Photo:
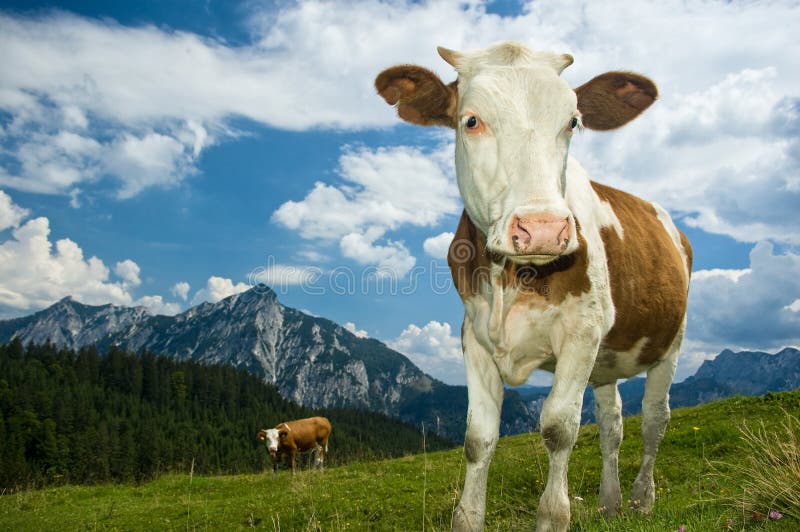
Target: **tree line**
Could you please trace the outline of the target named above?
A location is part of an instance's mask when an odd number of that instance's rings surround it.
[[[329,465],[356,460],[398,456],[421,451],[423,443],[419,430],[379,414],[351,409],[309,410],[283,398],[274,386],[268,385],[252,374],[228,366],[179,361],[147,352],[129,353],[112,346],[102,355],[93,345],[76,351],[59,348],[51,343],[26,346],[16,339],[0,347],[0,490],[64,483],[82,483],[143,481],[168,471],[190,471],[202,474],[232,474],[263,471],[269,464],[268,452],[254,437],[258,429],[272,427],[283,421],[318,415],[328,416],[333,426]],[[426,450],[449,448],[454,444],[430,434],[426,436]]]

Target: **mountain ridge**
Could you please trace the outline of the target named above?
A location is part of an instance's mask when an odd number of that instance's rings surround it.
[[[202,303],[174,316],[151,315],[142,307],[95,306],[85,305],[67,297],[47,308],[28,316],[0,322],[0,344],[16,336],[25,344],[51,342],[74,350],[92,344],[102,352],[113,345],[135,353],[143,349],[178,359],[213,364],[228,364],[245,369],[278,388],[283,396],[309,408],[361,408],[389,415],[413,424],[437,428],[443,436],[460,441],[466,428],[467,395],[465,386],[450,386],[424,373],[404,355],[371,338],[359,338],[343,327],[328,319],[309,315],[280,303],[275,292],[263,284],[213,303]],[[516,391],[506,394],[501,430],[504,435],[530,430],[532,422],[524,403]]]

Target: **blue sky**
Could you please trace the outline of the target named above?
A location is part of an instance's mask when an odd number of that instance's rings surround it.
[[[625,69],[647,73],[660,85],[661,99],[639,119],[615,133],[584,132],[572,142],[572,151],[595,179],[665,205],[694,244],[695,258],[688,331],[678,379],[726,347],[770,350],[800,343],[800,72],[800,43],[792,33],[800,23],[800,11],[794,2],[618,2],[471,2],[164,2],[0,2],[0,316],[13,317],[39,310],[68,294],[83,302],[146,306],[154,313],[177,313],[202,300],[214,301],[264,280],[274,287],[285,304],[337,321],[403,351],[428,372],[451,383],[464,382],[458,335],[463,311],[442,258],[461,209],[453,174],[451,131],[405,126],[373,91],[372,80],[381,69],[399,63],[422,63],[450,81],[455,74],[434,52],[437,45],[466,50],[509,38],[576,57],[563,76],[575,86],[606,70]]]

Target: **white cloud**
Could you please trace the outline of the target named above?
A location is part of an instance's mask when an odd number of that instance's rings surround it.
[[[249,280],[251,285],[262,283],[277,291],[283,288],[294,285],[311,286],[322,276],[323,272],[320,268],[313,266],[298,266],[279,264],[271,264],[266,267],[260,267],[253,270],[249,275]]]
[[[354,322],[346,322],[343,326],[344,328],[359,338],[366,338],[369,336],[366,330],[358,330]]]
[[[198,304],[204,301],[215,303],[229,296],[246,291],[252,287],[242,282],[234,284],[231,279],[213,276],[207,280],[207,284],[205,288],[198,290],[192,300],[192,305]]]
[[[146,308],[151,314],[160,315],[174,315],[178,313],[182,310],[180,304],[173,302],[165,302],[160,294],[153,296],[145,296],[137,300],[133,304],[136,306],[141,306]]]
[[[722,277],[736,284],[742,276],[752,273],[751,269],[716,269],[699,270],[692,272],[691,277],[692,283],[696,282],[700,282],[707,279],[715,277]]]
[[[403,225],[428,226],[438,223],[444,215],[458,213],[458,192],[450,168],[449,158],[452,152],[452,145],[447,145],[432,153],[426,153],[416,148],[402,146],[372,150],[366,148],[346,149],[340,158],[338,174],[344,182],[336,186],[318,182],[302,201],[287,201],[273,213],[273,220],[288,228],[297,230],[302,238],[317,240],[336,240],[347,234],[380,228],[382,232],[395,229]]]
[[[754,246],[750,254],[750,268],[746,270],[732,270],[732,274],[721,273],[714,275],[694,276],[690,291],[687,333],[688,340],[715,354],[725,348],[746,348],[773,349],[788,345],[800,344],[800,315],[792,309],[800,297],[800,255],[791,252],[775,253],[772,244],[761,242]]]
[[[171,292],[174,297],[177,297],[185,301],[188,299],[188,295],[191,288],[189,282],[182,281],[177,283],[171,288]]]
[[[78,301],[89,304],[143,305],[153,313],[173,314],[181,310],[177,304],[165,302],[161,296],[155,295],[144,296],[135,301],[130,290],[141,284],[139,266],[131,259],[121,260],[114,265],[113,272],[118,279],[113,279],[110,270],[100,258],[93,256],[85,259],[83,249],[74,241],[68,238],[59,239],[54,244],[50,239],[50,221],[45,217],[36,217],[19,226],[19,222],[30,212],[13,203],[6,193],[0,191],[0,218],[7,221],[13,229],[9,237],[0,242],[0,313],[9,317],[42,309],[69,295]]]
[[[428,238],[424,241],[423,246],[424,251],[430,256],[439,259],[447,259],[449,247],[454,237],[454,233],[450,232],[444,232],[436,236]]]
[[[465,384],[466,380],[460,338],[453,336],[450,324],[446,322],[431,321],[421,328],[412,323],[404,330],[398,338],[387,342],[389,347],[404,354],[421,369],[427,373],[449,384]]]
[[[343,182],[337,186],[317,183],[302,201],[286,201],[273,214],[274,221],[290,229],[296,230],[301,237],[318,244],[339,241],[340,250],[344,256],[363,264],[375,265],[379,269],[385,269],[402,278],[414,265],[415,259],[403,243],[384,238],[387,232],[410,226],[433,226],[447,215],[457,214],[459,210],[458,193],[453,177],[450,156],[452,145],[443,145],[435,152],[426,153],[418,149],[404,146],[371,150],[367,148],[347,149],[340,158],[338,172]]]
[[[142,283],[139,276],[140,272],[140,268],[136,263],[129,259],[116,263],[114,270],[115,274],[123,280],[129,286],[137,286]]]
[[[375,274],[376,278],[387,278],[400,279],[414,267],[416,260],[402,242],[387,241],[387,245],[381,245],[375,244],[375,238],[357,233],[350,233],[341,238],[340,245],[340,250],[343,256],[354,260],[360,264],[376,266]]]
[[[29,215],[29,211],[13,203],[11,197],[0,189],[0,231],[10,228],[18,227],[21,221]]]
[[[123,282],[109,282],[109,270],[101,260],[96,257],[84,258],[82,249],[71,239],[61,239],[53,244],[49,239],[50,230],[48,218],[38,217],[13,230],[11,238],[0,244],[0,304],[18,310],[40,309],[67,295],[71,295],[82,302],[93,304],[108,303],[127,305],[131,303],[132,299]]]

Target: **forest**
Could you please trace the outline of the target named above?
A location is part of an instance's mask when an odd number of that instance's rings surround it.
[[[0,347],[0,491],[68,483],[141,482],[166,472],[179,471],[206,474],[233,474],[263,471],[271,465],[265,447],[256,440],[256,432],[287,420],[319,415],[328,416],[333,426],[328,464],[335,465],[352,461],[394,457],[423,451],[423,437],[418,429],[377,413],[351,409],[309,410],[283,398],[276,389],[245,371],[219,365],[205,365],[189,361],[177,361],[148,352],[129,353],[112,346],[103,354],[92,346],[77,351],[61,349],[52,344],[26,345],[15,339]],[[425,450],[450,448],[455,444],[427,433],[424,439]]]

